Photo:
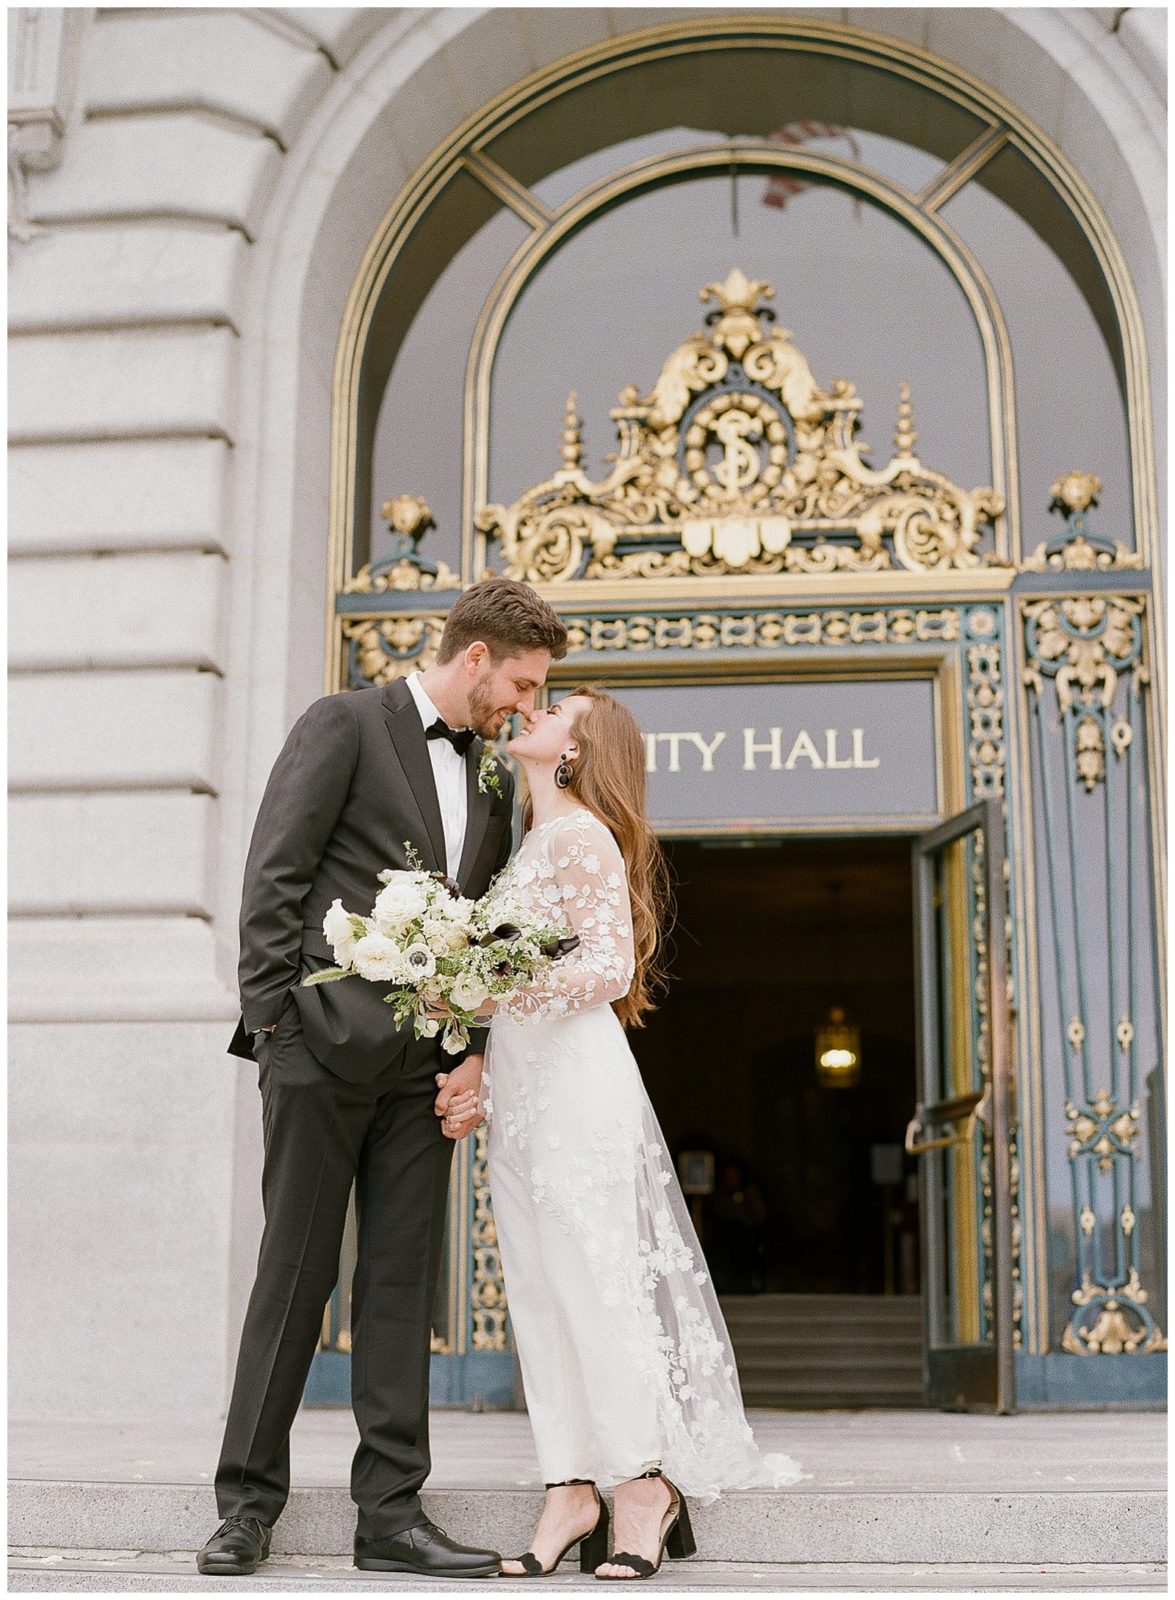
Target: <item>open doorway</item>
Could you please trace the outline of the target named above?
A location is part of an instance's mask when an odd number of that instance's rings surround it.
[[[904,836],[673,841],[666,846],[676,883],[677,921],[669,963],[671,986],[645,1029],[630,1040],[685,1188],[704,1187],[712,1156],[713,1188],[690,1199],[696,1222],[729,1323],[749,1404],[921,1403],[918,1204],[915,1163],[903,1153],[903,1136],[916,1099],[915,989],[910,845]],[[857,1070],[831,1083],[817,1068],[817,1032],[836,1006],[859,1031]],[[838,1350],[839,1374],[819,1353]]]

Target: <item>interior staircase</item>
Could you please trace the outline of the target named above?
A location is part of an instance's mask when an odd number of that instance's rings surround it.
[[[919,1407],[923,1402],[921,1297],[917,1296],[761,1294],[722,1297],[721,1306],[731,1337],[746,1406],[803,1410]]]

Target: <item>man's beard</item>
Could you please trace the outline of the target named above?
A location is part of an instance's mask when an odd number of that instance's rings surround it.
[[[479,682],[473,684],[470,690],[469,701],[469,724],[480,737],[491,740],[497,737],[501,725],[500,721],[503,711],[509,716],[509,709],[497,706],[487,685]]]

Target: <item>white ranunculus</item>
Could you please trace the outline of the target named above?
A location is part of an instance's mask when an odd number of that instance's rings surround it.
[[[465,931],[459,923],[430,915],[423,920],[423,936],[430,950],[437,956],[451,956],[457,954],[466,947],[467,939]]]
[[[407,981],[403,953],[398,945],[392,940],[379,933],[371,933],[358,941],[354,950],[353,965],[362,977],[371,981],[397,983]]]
[[[436,970],[436,959],[426,944],[417,941],[406,948],[403,953],[404,969],[412,981],[419,981],[432,977]]]
[[[337,965],[343,967],[352,965],[355,947],[361,935],[362,920],[345,910],[340,899],[336,898],[323,919],[323,935],[332,947]]]
[[[489,990],[485,984],[471,974],[462,974],[455,980],[450,991],[450,999],[453,1006],[460,1010],[473,1012],[477,1010],[489,996]]]
[[[446,893],[437,896],[429,912],[431,917],[462,925],[467,924],[473,909],[474,902],[466,898]]]
[[[422,916],[428,908],[428,878],[422,874],[405,872],[395,874],[380,892],[375,901],[372,916],[378,927],[386,934],[393,935],[410,922]]]

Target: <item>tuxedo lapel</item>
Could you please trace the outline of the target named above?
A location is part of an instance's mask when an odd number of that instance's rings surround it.
[[[414,807],[431,848],[433,870],[446,871],[446,854],[443,825],[426,738],[416,704],[404,680],[396,679],[383,695],[385,720],[407,782],[404,786],[409,811]]]
[[[478,776],[481,756],[486,746],[476,738],[469,747],[464,758],[467,788],[467,817],[464,842],[457,880],[464,886],[478,855],[492,807],[492,794],[479,791]]]

